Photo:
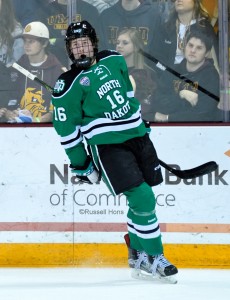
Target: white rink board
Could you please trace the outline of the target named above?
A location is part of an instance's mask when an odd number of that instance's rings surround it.
[[[71,185],[71,174],[68,169],[68,159],[59,143],[59,139],[52,127],[40,127],[10,128],[0,128],[0,216],[0,222],[45,222],[114,223],[125,223],[127,208],[125,196],[113,197],[102,182],[100,185]],[[160,159],[169,164],[177,164],[183,169],[192,168],[211,160],[217,161],[219,167],[218,171],[210,176],[205,176],[201,179],[183,181],[171,176],[162,168],[165,181],[161,186],[153,187],[157,198],[157,212],[160,223],[188,223],[211,224],[229,224],[230,203],[229,199],[230,191],[230,157],[224,153],[230,149],[229,126],[192,126],[188,127],[170,126],[171,127],[152,127],[151,138],[154,142]],[[98,242],[116,242],[124,234],[115,233],[114,240],[107,240],[107,234],[91,233],[92,238]],[[55,235],[40,232],[39,242],[45,235],[45,243]],[[219,243],[217,235],[210,239],[210,243]],[[173,242],[181,242],[179,234]],[[24,241],[22,237],[16,238],[17,242]],[[59,237],[54,242],[61,242],[63,238]],[[64,169],[68,174],[64,174]],[[69,236],[65,236],[69,241]]]

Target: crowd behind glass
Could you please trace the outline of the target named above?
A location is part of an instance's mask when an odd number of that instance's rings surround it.
[[[70,63],[65,48],[65,32],[69,23],[83,20],[87,20],[95,27],[99,40],[99,51],[106,49],[116,50],[124,56],[128,67],[135,94],[140,102],[143,119],[150,122],[170,123],[175,122],[221,122],[229,120],[230,100],[226,97],[222,97],[222,93],[229,94],[227,88],[223,91],[220,87],[221,72],[219,56],[218,0],[109,0],[9,0],[0,0],[0,123],[37,123],[52,122],[52,107],[50,92],[38,83],[26,77],[12,67],[12,63],[16,62],[52,87],[59,75],[70,68]]]

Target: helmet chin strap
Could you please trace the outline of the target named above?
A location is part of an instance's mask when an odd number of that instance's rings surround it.
[[[78,67],[82,69],[86,69],[90,67],[92,64],[93,60],[94,59],[90,57],[86,57],[86,55],[81,55],[81,58],[74,60],[73,63]]]

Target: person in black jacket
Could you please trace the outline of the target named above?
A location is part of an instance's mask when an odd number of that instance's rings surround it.
[[[36,20],[37,18],[36,13],[38,9],[40,4],[40,0],[12,0],[12,2],[16,18],[19,23],[24,27],[29,23]]]
[[[17,91],[15,88],[15,75],[10,68],[7,68],[1,61],[0,64],[0,123],[8,122],[11,118],[15,117],[15,113],[14,111],[18,109],[19,105],[19,103],[17,95]]]
[[[183,60],[184,56],[185,38],[188,33],[192,31],[201,31],[206,33],[213,41],[213,48],[212,53],[218,58],[218,38],[211,24],[211,21],[209,15],[202,5],[200,0],[184,0],[182,1],[174,0],[174,6],[172,10],[166,23],[162,23],[158,30],[157,41],[155,50],[155,54],[160,63],[167,67],[173,68]]]
[[[109,8],[104,10],[100,15],[99,22],[99,46],[100,50],[108,49],[115,50],[118,36],[119,32],[124,29],[128,28],[132,28],[136,29],[140,33],[144,46],[144,50],[149,53],[153,54],[155,48],[155,44],[156,36],[158,33],[160,18],[157,4],[152,2],[148,0],[128,0],[119,0],[116,4]]]
[[[207,58],[212,45],[212,41],[210,37],[199,31],[192,31],[187,35],[184,53],[185,57],[181,63],[175,69],[177,75],[167,75],[165,81],[164,79],[165,88],[160,90],[158,97],[155,97],[154,112],[150,118],[156,122],[172,122],[217,121],[217,109],[219,93],[219,75],[211,59]]]

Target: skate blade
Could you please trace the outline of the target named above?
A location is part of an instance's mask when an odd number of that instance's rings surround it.
[[[163,283],[175,284],[177,283],[177,279],[176,279],[175,275],[164,277],[158,274],[154,275],[143,271],[144,270],[136,269],[132,269],[132,270],[131,274],[132,278],[140,280],[151,281],[159,281]]]
[[[171,284],[177,284],[178,281],[175,275],[167,276],[162,276],[158,275],[160,276],[157,278],[163,282]]]

